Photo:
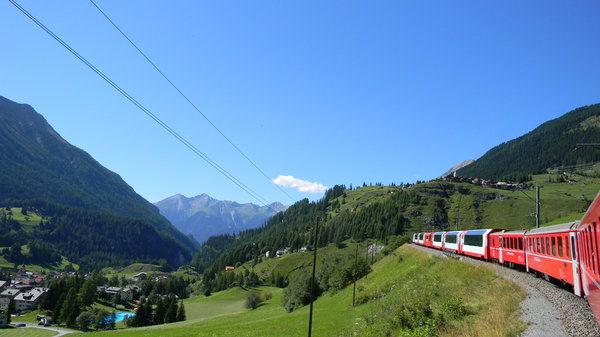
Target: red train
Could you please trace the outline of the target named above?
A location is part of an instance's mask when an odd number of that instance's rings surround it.
[[[567,223],[528,230],[510,231],[502,229],[486,229],[421,233],[414,233],[412,241],[416,244],[495,262],[541,275],[548,280],[553,279],[567,285],[571,286],[575,294],[586,298],[598,322],[600,323],[600,256],[600,193],[591,204],[581,221]]]

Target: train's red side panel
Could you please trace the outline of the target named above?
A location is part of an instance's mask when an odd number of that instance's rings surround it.
[[[579,222],[572,222],[558,225],[544,227],[530,230],[525,234],[527,257],[527,269],[536,271],[547,275],[568,284],[573,285],[575,294],[580,295],[579,266],[576,256],[572,254],[573,250],[570,238],[576,235]]]
[[[595,316],[597,321],[600,322],[600,267],[599,258],[600,222],[600,193],[592,203],[583,217],[578,229],[577,238],[577,242],[581,274],[582,289]]]
[[[425,233],[424,237],[424,241],[423,245],[427,247],[433,247],[433,237],[434,233],[428,232],[429,233]]]
[[[505,231],[493,233],[489,235],[490,258],[497,261],[502,264],[525,266],[526,262],[524,239],[525,231]]]

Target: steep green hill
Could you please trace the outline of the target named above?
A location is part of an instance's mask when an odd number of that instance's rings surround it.
[[[494,147],[473,163],[459,170],[458,174],[463,176],[493,179],[499,179],[504,176],[515,173],[524,173],[528,174],[543,173],[546,169],[561,166],[569,166],[600,161],[600,146],[582,147],[574,151],[578,143],[600,143],[600,103],[576,109],[556,119],[546,122],[530,132],[520,137]]]
[[[164,243],[178,251],[168,258],[172,264],[181,264],[188,260],[192,253],[197,247],[197,243],[174,228],[165,218],[160,215],[157,208],[139,195],[115,173],[103,167],[88,154],[82,150],[70,144],[54,131],[44,118],[28,105],[16,103],[0,96],[0,206],[31,206],[62,224],[65,234],[80,232],[86,235],[85,240],[90,242],[90,237],[99,243],[93,245],[103,249],[103,256],[113,254],[124,258],[123,247],[110,240],[108,236],[118,232],[128,235],[128,241],[132,234],[144,235],[148,234],[148,238],[139,237],[139,242],[153,243],[158,248]],[[119,218],[113,226],[124,225],[126,228],[115,228],[111,231],[101,231],[90,226],[100,223],[108,227],[112,224],[103,222]],[[81,251],[77,246],[78,240],[64,245],[72,252]],[[146,258],[155,258],[161,251],[157,251]],[[56,235],[56,244],[65,241]],[[91,213],[82,216],[86,211]],[[64,251],[65,256],[71,255]]]

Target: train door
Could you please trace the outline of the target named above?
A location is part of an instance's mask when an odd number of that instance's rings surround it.
[[[503,264],[503,237],[501,234],[499,237],[499,263]]]
[[[570,232],[571,253],[573,273],[574,294],[578,296],[582,296],[581,286],[583,281],[581,275],[579,265],[578,253],[577,244],[577,239],[576,232]]]

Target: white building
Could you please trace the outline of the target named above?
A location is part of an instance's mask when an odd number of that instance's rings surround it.
[[[47,288],[33,288],[30,292],[17,294],[14,299],[15,304],[15,308],[17,312],[28,310],[35,310],[49,289]]]
[[[15,289],[6,289],[0,293],[0,310],[8,311],[8,305],[9,307],[10,300],[14,299],[20,292],[19,290]]]

